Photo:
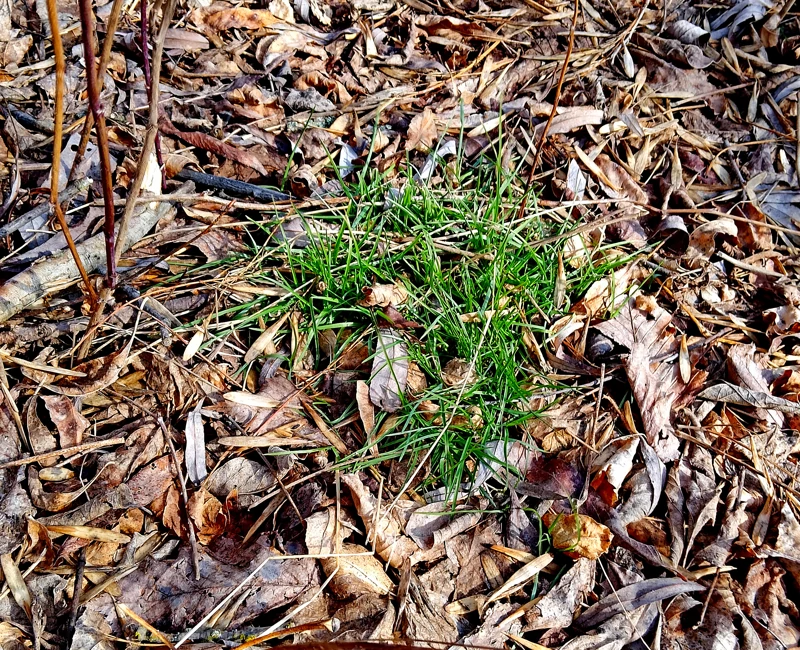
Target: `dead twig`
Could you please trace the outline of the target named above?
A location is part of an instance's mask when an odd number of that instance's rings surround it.
[[[133,212],[149,167],[148,162],[158,134],[159,102],[159,82],[164,44],[169,26],[177,3],[176,0],[167,0],[164,9],[161,23],[154,47],[152,63],[152,77],[155,81],[150,87],[149,120],[144,142],[137,166],[137,173],[128,195],[128,200],[120,224],[119,233],[120,241],[126,238]],[[118,250],[115,262],[119,259],[122,252]]]
[[[91,112],[94,118],[100,162],[105,216],[104,227],[107,270],[107,285],[112,288],[116,285],[116,271],[113,187],[111,175],[108,136],[104,110],[100,97],[100,90],[95,53],[95,26],[91,0],[79,0],[79,7],[86,73],[88,95]]]
[[[4,237],[19,231],[33,221],[49,213],[53,208],[53,203],[49,203],[45,202],[38,205],[24,214],[14,219],[4,226],[0,228],[0,237]],[[91,180],[85,178],[70,183],[67,187],[58,194],[58,203],[62,205],[66,202],[68,202],[87,189],[91,184]]]
[[[537,144],[533,162],[530,167],[525,189],[517,215],[518,220],[524,215],[535,171],[538,166],[545,141],[557,112],[562,90],[574,45],[577,22],[580,4],[580,0],[574,0],[573,12],[567,49],[564,57],[564,61],[555,90],[554,98],[551,111]]]
[[[101,441],[86,443],[65,448],[42,453],[0,464],[0,470],[32,464],[66,455],[77,455],[105,447],[125,444],[125,438],[117,437]]]
[[[147,95],[150,96],[152,84],[151,68],[149,48],[148,11],[148,5],[147,0],[140,0],[140,14],[141,18],[140,35],[140,45],[142,50],[143,64],[143,70]],[[160,135],[156,132],[154,144],[156,157],[159,167],[162,171],[162,179],[161,181],[162,191],[165,187],[165,179],[163,175],[165,168],[161,148]]]
[[[50,201],[54,212],[79,272],[83,280],[92,305],[96,305],[97,297],[78,253],[59,201],[58,189],[60,177],[60,162],[63,131],[64,97],[65,75],[66,66],[57,12],[56,0],[47,0],[47,9],[53,45],[56,75],[55,86],[55,99],[52,160],[50,187]]]
[[[73,588],[73,595],[70,607],[70,616],[68,628],[68,639],[74,631],[81,602],[81,595],[83,591],[83,579],[86,562],[85,546],[81,550],[75,572],[75,576]]]
[[[108,20],[106,24],[107,29],[103,44],[100,60],[97,70],[98,79],[103,79],[109,62],[113,43],[113,37],[117,27],[122,5],[124,0],[114,0]],[[75,174],[84,156],[94,123],[93,113],[89,112],[86,116],[84,122],[81,137],[69,175],[69,183],[73,180]]]

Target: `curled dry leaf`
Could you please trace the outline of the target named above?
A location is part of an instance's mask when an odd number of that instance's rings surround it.
[[[215,538],[220,536],[225,530],[228,518],[226,514],[222,503],[212,494],[201,488],[191,496],[186,506],[187,512],[194,523],[198,541],[202,544],[208,544]]]
[[[90,424],[86,418],[82,416],[74,400],[64,395],[57,396],[43,396],[43,400],[53,422],[58,430],[60,447],[65,448],[77,445],[82,442],[84,432],[89,428]]]
[[[376,284],[370,287],[364,287],[363,290],[364,297],[358,301],[359,305],[367,307],[386,307],[391,304],[396,306],[405,303],[409,295],[405,287],[401,284],[397,283],[391,284]]]
[[[575,514],[558,516],[549,513],[542,518],[550,530],[553,548],[575,559],[582,557],[592,560],[596,560],[608,550],[613,536],[610,530],[587,515]]]
[[[631,437],[626,439],[619,440],[612,444],[608,445],[594,462],[592,469],[594,476],[591,483],[592,487],[609,506],[615,505],[619,489],[621,488],[632,468],[634,459],[639,446],[639,437]]]
[[[490,603],[510,595],[527,584],[541,571],[551,563],[553,559],[553,555],[549,553],[544,554],[535,558],[527,563],[521,568],[511,575],[508,580],[491,594],[487,597],[486,604]]]
[[[691,268],[698,268],[710,259],[716,249],[716,236],[719,235],[736,238],[738,234],[737,223],[731,219],[721,218],[714,221],[699,225],[690,235],[688,248],[684,257]]]
[[[479,377],[475,371],[474,366],[464,360],[456,358],[448,362],[442,371],[442,379],[445,385],[449,387],[468,388],[475,385],[478,381]]]
[[[13,596],[15,601],[25,612],[30,620],[32,617],[32,600],[30,592],[23,578],[18,566],[10,554],[6,553],[0,555],[0,566],[2,569],[6,584]]]

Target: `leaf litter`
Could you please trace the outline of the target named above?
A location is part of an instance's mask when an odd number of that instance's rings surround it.
[[[0,186],[5,250],[0,295],[0,647],[108,649],[140,645],[227,648],[344,641],[530,648],[787,648],[800,644],[797,460],[800,453],[800,338],[797,12],[790,2],[652,3],[458,2],[339,0],[231,4],[177,1],[176,20],[161,21],[167,3],[88,3],[96,18],[106,126],[81,146],[81,130],[92,121],[78,7],[52,3],[67,56],[60,72],[46,4],[0,2]],[[134,216],[109,258],[107,205]],[[53,172],[66,222],[47,200]],[[50,147],[67,130],[58,171]],[[68,91],[59,116],[59,84]]]

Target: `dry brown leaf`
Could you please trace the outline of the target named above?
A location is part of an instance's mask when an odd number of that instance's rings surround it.
[[[190,497],[186,507],[188,515],[194,523],[198,541],[202,544],[208,544],[214,539],[222,535],[227,524],[227,517],[222,503],[213,495],[201,488]]]
[[[74,400],[64,395],[58,396],[43,396],[42,398],[53,422],[58,430],[60,447],[64,448],[77,445],[82,442],[84,432],[89,428],[90,424],[86,418],[82,416]]]
[[[587,515],[575,514],[557,516],[549,512],[543,519],[548,526],[551,534],[553,548],[575,559],[582,557],[591,560],[596,560],[608,550],[613,536],[610,530]]]
[[[32,617],[32,600],[30,592],[15,561],[9,553],[0,554],[0,564],[6,584],[16,602],[25,612],[30,620]]]
[[[426,153],[431,149],[438,138],[438,134],[434,114],[429,108],[425,108],[422,113],[417,114],[411,121],[408,128],[407,139],[405,146],[406,151],[416,150]]]
[[[408,292],[402,284],[396,283],[392,284],[376,284],[370,287],[363,287],[364,298],[358,301],[358,304],[365,307],[386,307],[391,304],[397,306],[405,303],[409,296]]]
[[[552,588],[531,608],[525,612],[525,631],[541,629],[564,628],[571,626],[576,611],[594,589],[596,562],[582,557],[561,577],[556,585]]]
[[[330,583],[331,590],[340,598],[352,598],[367,593],[381,595],[386,595],[392,591],[394,584],[384,570],[381,562],[375,558],[373,554],[364,547],[356,544],[344,543],[341,547],[341,553],[339,557],[324,558],[320,560],[323,569],[329,576],[337,571]]]
[[[367,535],[368,542],[374,545],[376,554],[393,567],[398,568],[415,552],[419,550],[419,546],[410,538],[402,533],[402,521],[400,521],[401,508],[388,509],[388,504],[377,504],[377,499],[373,497],[355,474],[344,474],[341,480],[349,489],[357,511],[363,522]]]
[[[707,262],[716,250],[716,236],[721,235],[736,239],[738,232],[738,228],[736,222],[730,219],[721,218],[698,226],[690,235],[688,248],[684,257],[691,268],[698,268]]]
[[[446,386],[451,387],[463,388],[468,388],[475,385],[479,379],[473,365],[461,359],[456,358],[448,362],[442,371],[442,380]]]
[[[187,29],[175,28],[170,28],[166,30],[166,35],[163,47],[167,50],[180,50],[186,52],[192,52],[205,50],[209,48],[210,44],[207,38],[201,34]]]
[[[277,554],[266,539],[259,538],[248,549],[220,546],[212,557],[203,548],[199,549],[198,558],[202,578],[196,582],[188,546],[183,546],[175,557],[164,560],[147,555],[135,571],[118,580],[120,594],[115,600],[123,603],[164,632],[185,631],[207,614],[238,586],[247,586],[248,594],[228,619],[230,625],[236,628],[267,612],[287,606],[300,596],[314,590],[319,584],[315,561],[309,558],[292,558]],[[121,635],[121,631],[113,600],[109,594],[102,594],[90,600],[81,616],[84,639],[91,639],[95,643],[86,647],[103,648],[103,628],[110,629],[107,634]]]
[[[359,412],[366,436],[371,436],[375,426],[375,409],[369,398],[369,386],[362,380],[358,380],[356,384],[356,400]]]
[[[672,407],[687,388],[680,380],[678,364],[652,360],[660,355],[677,352],[678,343],[674,335],[667,331],[672,319],[670,314],[658,306],[649,315],[645,305],[633,298],[613,320],[598,324],[597,329],[613,340],[629,349],[630,353],[625,362],[626,373],[640,411],[648,443],[655,449],[660,459],[666,463],[677,458],[679,442],[673,431],[671,421]]]
[[[255,30],[272,25],[280,21],[270,11],[263,9],[250,9],[242,7],[237,7],[216,12],[211,14],[205,18],[205,23],[214,30],[221,31],[234,28]]]

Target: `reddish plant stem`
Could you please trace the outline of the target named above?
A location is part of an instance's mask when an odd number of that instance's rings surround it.
[[[65,238],[68,247],[73,257],[78,270],[83,280],[92,305],[97,304],[97,297],[76,247],[58,199],[58,189],[60,177],[60,159],[63,134],[64,94],[64,82],[66,66],[57,12],[56,0],[47,0],[47,10],[54,52],[56,77],[55,94],[53,146],[50,187],[50,199],[54,212]]]
[[[140,0],[141,22],[140,35],[141,39],[140,43],[143,57],[143,69],[147,96],[151,97],[151,86],[152,82],[149,43],[148,16],[148,5],[147,0]],[[161,148],[160,134],[156,131],[154,144],[156,158],[160,169],[162,170],[162,191],[166,188],[165,177],[163,172],[165,168]],[[160,82],[157,78],[156,83]]]
[[[98,82],[95,52],[95,26],[91,0],[79,0],[79,5],[87,83],[90,108],[94,118],[100,162],[105,218],[104,227],[107,267],[107,283],[110,288],[114,288],[116,284],[116,270],[115,245],[113,188],[111,175],[108,136],[104,111],[100,98],[100,90]]]
[[[98,79],[103,79],[109,62],[113,43],[113,37],[117,27],[122,5],[124,0],[114,0],[108,20],[106,24],[107,29],[97,73]],[[74,180],[74,176],[84,156],[90,137],[94,122],[93,116],[90,112],[85,118],[80,142],[69,175],[68,184]]]

